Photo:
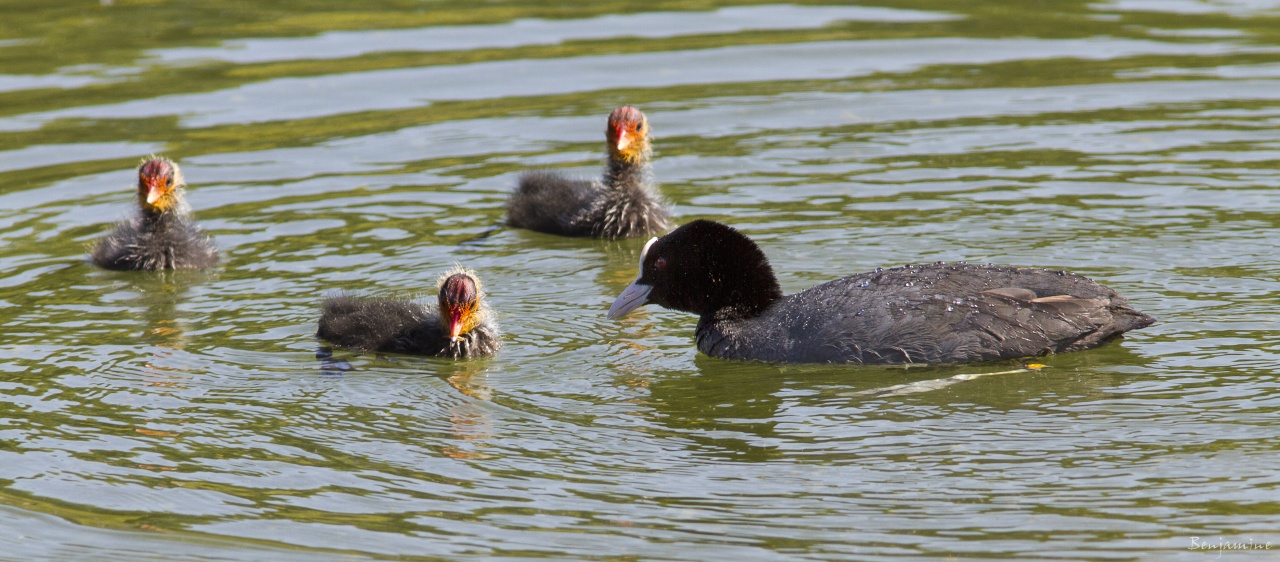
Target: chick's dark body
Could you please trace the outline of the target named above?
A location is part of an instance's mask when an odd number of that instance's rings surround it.
[[[434,308],[415,301],[343,294],[327,298],[322,302],[317,336],[334,344],[360,352],[378,351],[458,358],[465,358],[491,355],[502,347],[500,328],[486,302],[479,277],[472,271],[457,266],[443,275],[437,283],[437,302]]]
[[[172,213],[156,215],[143,214],[120,223],[96,245],[92,253],[93,262],[104,268],[115,270],[141,270],[150,271],[170,269],[204,269],[216,266],[218,261],[218,253],[212,242],[189,217]]]
[[[218,261],[218,253],[213,243],[193,221],[183,195],[184,181],[179,166],[170,159],[159,156],[148,156],[138,168],[137,189],[138,214],[117,224],[112,231],[97,242],[91,253],[92,260],[101,267],[114,270],[132,270],[203,269],[214,267]]]
[[[616,108],[610,116],[606,130],[607,161],[603,177],[596,181],[572,178],[550,170],[537,170],[523,173],[507,205],[507,225],[556,235],[613,239],[654,234],[670,228],[670,213],[652,181],[649,160],[650,152],[646,119],[640,111],[629,105]]]
[[[359,352],[386,352],[461,358],[491,355],[502,345],[496,329],[486,323],[452,341],[442,323],[439,311],[415,301],[341,295],[323,300],[317,336],[338,345]]]

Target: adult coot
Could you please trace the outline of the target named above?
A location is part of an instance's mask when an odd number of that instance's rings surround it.
[[[614,302],[607,315],[615,320],[647,302],[700,315],[695,337],[699,351],[715,357],[776,362],[919,363],[955,363],[1025,357],[1088,349],[1131,330],[1151,325],[1155,319],[1128,306],[1115,291],[1087,278],[1059,271],[961,263],[904,266],[844,277],[789,296],[783,295],[767,258],[753,241],[730,226],[698,219],[648,243],[641,254],[639,276]]]
[[[189,208],[183,198],[184,179],[176,163],[164,157],[149,156],[139,165],[137,188],[140,211],[139,215],[120,223],[107,235],[98,242],[92,251],[92,259],[98,265],[107,269],[124,270],[204,269],[216,266],[218,258],[217,251],[212,242],[191,219]]]
[[[603,178],[597,181],[567,178],[555,172],[543,170],[523,173],[508,203],[507,222],[510,226],[565,236],[584,236],[612,239],[653,234],[670,229],[670,216],[665,204],[651,182],[649,132],[646,117],[635,107],[627,105],[616,108],[610,115],[605,132],[608,158]]]
[[[378,351],[460,358],[491,355],[501,347],[500,331],[484,298],[482,285],[478,275],[457,265],[438,280],[438,307],[432,309],[413,301],[345,295],[328,298],[323,301],[317,336],[338,345],[362,352]]]

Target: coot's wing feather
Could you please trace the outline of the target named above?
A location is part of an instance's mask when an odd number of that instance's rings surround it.
[[[599,222],[605,189],[596,182],[580,179],[568,178],[556,172],[547,170],[538,170],[523,173],[520,177],[518,186],[509,199],[507,223],[511,226],[554,234],[573,236],[586,236],[592,234],[592,225]]]
[[[884,363],[951,363],[1025,357],[1090,348],[1123,333],[1153,323],[1154,319],[1129,307],[1123,298],[1110,289],[1084,277],[1047,270],[961,264],[899,267],[835,280],[784,299],[770,312],[787,324],[791,342],[788,361]]]
[[[340,295],[323,300],[317,336],[338,345],[358,351],[377,351],[425,354],[438,354],[448,346],[448,338],[440,324],[438,312],[413,301]]]

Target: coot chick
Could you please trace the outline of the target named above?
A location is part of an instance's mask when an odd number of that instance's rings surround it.
[[[520,177],[519,184],[508,203],[507,225],[558,235],[613,239],[654,234],[670,229],[670,215],[665,203],[651,182],[649,133],[646,116],[634,106],[626,105],[617,108],[610,114],[605,132],[608,158],[603,178],[596,181],[567,178],[555,172],[545,170],[526,172]]]
[[[1082,276],[1049,270],[960,263],[904,266],[845,277],[790,295],[783,295],[767,258],[752,240],[728,225],[698,219],[648,243],[641,254],[639,276],[614,302],[607,315],[615,320],[647,302],[700,315],[695,334],[698,350],[714,357],[774,362],[887,364],[892,363],[959,363],[1035,356],[1092,348],[1127,331],[1152,325],[1155,319],[1128,306],[1125,299],[1109,288]]]
[[[148,156],[138,168],[138,193],[139,215],[121,222],[92,249],[92,260],[105,269],[126,270],[205,269],[217,265],[218,253],[212,242],[192,220],[188,206],[183,198],[184,179],[178,165],[170,159],[157,156]]]
[[[500,332],[492,313],[484,299],[483,287],[475,272],[456,266],[439,278],[437,306],[434,310],[414,301],[345,295],[328,298],[323,301],[317,336],[338,345],[360,352],[377,351],[461,358],[491,355],[501,347]]]

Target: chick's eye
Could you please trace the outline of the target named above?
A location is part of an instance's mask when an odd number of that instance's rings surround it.
[[[666,261],[664,257],[660,257],[654,262],[654,266],[657,270],[662,271],[666,266]]]
[[[636,131],[638,132],[643,131],[644,127],[644,123],[643,122],[636,124]]]

